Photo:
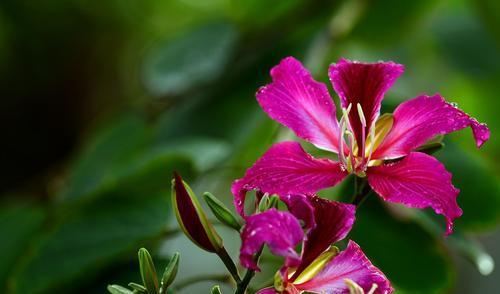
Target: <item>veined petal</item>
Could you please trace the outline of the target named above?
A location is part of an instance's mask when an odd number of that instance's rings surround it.
[[[369,261],[360,248],[355,242],[349,241],[347,248],[335,257],[312,279],[304,283],[294,286],[298,289],[306,291],[311,291],[320,293],[337,294],[342,294],[349,293],[349,289],[344,279],[350,279],[360,286],[366,293],[372,288],[373,284],[377,284],[376,294],[388,294],[394,291],[384,274]]]
[[[472,128],[473,134],[478,148],[489,139],[490,133],[488,127],[484,124],[479,123],[476,119],[472,118],[464,112],[453,105],[445,101],[443,97],[438,94],[433,96],[429,96],[423,95],[408,101],[404,102],[397,107],[394,113],[394,120],[392,129],[382,143],[375,151],[372,158],[377,159],[389,159],[404,156],[430,139],[437,135],[445,134],[468,127]]]
[[[433,208],[436,213],[444,215],[447,222],[447,234],[452,233],[453,220],[462,215],[462,211],[458,205],[456,200],[459,190],[452,185],[451,178],[452,176],[438,160],[431,156],[420,152],[413,152],[398,162],[369,168],[367,172],[368,181],[373,190],[385,200],[391,202],[400,203],[413,208],[424,208],[429,207]]]
[[[279,211],[273,208],[262,213],[255,214],[246,218],[246,224],[241,234],[242,244],[240,251],[240,261],[243,266],[247,268],[259,271],[260,270],[256,262],[254,261],[253,256],[266,243],[273,254],[285,257],[285,266],[297,266],[301,259],[294,248],[303,240],[304,236],[302,229],[298,220],[291,213]]]
[[[234,182],[231,189],[235,199],[235,205],[238,212],[244,217],[244,200],[247,191],[254,190],[259,190],[265,193],[276,194],[282,196],[290,194],[310,194],[322,189],[336,185],[339,182],[347,175],[346,171],[341,169],[340,163],[327,159],[316,159],[304,151],[299,143],[290,141],[275,144],[250,168],[247,171],[244,177]]]
[[[338,63],[331,65],[329,69],[329,76],[333,86],[340,98],[341,106],[346,109],[352,103],[352,108],[349,114],[350,122],[358,144],[363,141],[362,134],[362,125],[358,111],[357,105],[359,102],[366,120],[365,132],[365,138],[369,131],[371,125],[379,115],[381,104],[385,93],[394,83],[399,76],[403,73],[404,69],[402,65],[392,62],[363,63],[344,59],[340,59]]]
[[[351,229],[355,219],[355,206],[353,205],[329,200],[315,196],[291,195],[283,202],[288,203],[295,203],[297,207],[291,207],[290,212],[300,219],[299,211],[302,215],[304,211],[308,211],[308,206],[313,207],[314,221],[315,225],[307,232],[307,236],[302,249],[302,261],[293,275],[292,280],[300,275],[304,269],[308,267],[318,256],[326,250],[334,243],[343,239]],[[299,209],[298,203],[302,203],[303,209]]]
[[[279,198],[287,205],[288,211],[292,213],[295,217],[304,222],[306,229],[312,229],[316,226],[315,213],[315,209],[310,198],[310,196],[293,194],[289,194]]]
[[[338,124],[335,113],[335,106],[333,101],[328,92],[326,85],[315,81],[310,74],[299,61],[292,57],[289,57],[282,60],[279,65],[275,66],[271,71],[273,82],[261,88],[256,95],[259,103],[263,109],[270,117],[291,129],[300,137],[310,142],[319,148],[334,152],[338,152]]]

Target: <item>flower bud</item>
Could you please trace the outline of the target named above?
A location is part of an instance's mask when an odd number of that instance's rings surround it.
[[[219,252],[223,247],[222,240],[208,220],[197,198],[191,189],[182,179],[177,173],[174,173],[174,178],[172,182],[172,197],[173,207],[179,224],[184,233],[191,241],[201,248],[209,252]]]
[[[222,294],[222,292],[219,285],[214,285],[216,286],[213,286],[211,290],[211,294]]]
[[[138,253],[139,264],[140,266],[140,271],[143,283],[149,294],[150,293],[158,293],[159,287],[156,271],[153,261],[149,253],[145,248],[141,248]]]
[[[107,288],[108,291],[112,294],[131,294],[134,293],[130,290],[124,287],[117,285],[109,285]]]
[[[171,285],[175,278],[178,270],[179,258],[179,254],[177,251],[172,257],[169,262],[163,274],[161,283],[160,294],[166,294],[167,292],[168,287]]]
[[[213,213],[216,218],[224,224],[238,231],[241,229],[241,225],[238,221],[234,215],[222,202],[209,192],[206,192],[202,195],[205,201]]]

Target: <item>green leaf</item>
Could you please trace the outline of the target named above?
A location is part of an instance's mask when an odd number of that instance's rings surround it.
[[[372,46],[376,45],[389,46],[394,44],[394,41],[399,41],[408,36],[411,36],[411,31],[417,27],[418,23],[423,17],[426,11],[432,9],[436,2],[427,0],[417,1],[402,1],[380,0],[375,2],[368,1],[365,9],[365,13],[361,20],[355,27],[352,33],[353,37],[357,38],[362,41],[366,42]]]
[[[467,152],[461,149],[460,146],[453,142],[447,142],[445,148],[440,152],[435,155],[445,166],[448,171],[452,173],[452,182],[460,191],[457,200],[464,213],[460,218],[456,219],[455,224],[455,228],[469,231],[483,231],[492,228],[500,222],[500,186],[497,176],[489,170],[483,159],[479,156],[480,150],[474,150],[474,153]]]
[[[141,248],[138,253],[138,257],[139,261],[141,277],[144,284],[149,294],[159,294],[159,284],[157,275],[155,267],[152,259],[150,254],[145,248]]]
[[[107,288],[110,293],[113,294],[131,294],[134,293],[130,290],[124,287],[117,285],[109,285]]]
[[[236,217],[222,202],[209,192],[205,192],[203,195],[204,200],[206,202],[216,218],[224,224],[238,231],[241,229],[241,225],[236,218]]]
[[[169,263],[165,269],[162,277],[161,284],[160,294],[166,294],[168,288],[172,283],[174,281],[178,271],[179,259],[180,254],[177,251],[172,257]]]
[[[157,141],[151,127],[146,124],[140,117],[130,116],[125,116],[113,122],[95,135],[90,141],[91,142],[78,158],[69,178],[60,195],[61,199],[66,200],[85,199],[108,193],[118,188],[134,190],[140,193],[168,188],[170,184],[166,179],[176,170],[186,175],[192,175],[194,170],[202,172],[212,167],[226,156],[229,151],[228,144],[222,141],[205,138],[188,138],[166,141]]]
[[[236,43],[237,33],[231,24],[220,22],[207,24],[190,31],[185,34],[167,42],[154,50],[146,60],[144,68],[144,81],[147,88],[156,96],[165,96],[178,95],[188,90],[193,87],[202,85],[214,80],[219,76],[231,57]]]
[[[406,221],[399,220],[392,216],[388,210],[384,208],[376,195],[371,195],[362,206],[357,209],[356,221],[349,238],[358,243],[372,262],[383,271],[396,289],[398,293],[423,293],[428,294],[445,292],[452,287],[454,273],[447,252],[443,251],[443,245],[417,224]]]
[[[74,286],[94,278],[101,271],[123,256],[132,255],[140,245],[157,238],[161,237],[166,227],[170,210],[167,198],[168,192],[157,192],[157,194],[146,194],[139,197],[121,192],[102,198],[75,211],[66,219],[61,220],[60,225],[56,226],[51,233],[34,243],[32,247],[24,257],[24,261],[15,271],[12,281],[12,293],[35,294],[63,289],[70,284]]]
[[[89,140],[90,142],[77,159],[72,171],[68,184],[64,187],[60,196],[64,199],[74,199],[98,192],[98,190],[114,184],[117,180],[117,172],[133,157],[137,156],[147,145],[149,140],[148,127],[141,118],[133,116],[125,116],[108,123],[106,126],[101,129]]]
[[[32,241],[34,236],[42,226],[42,223],[45,218],[45,211],[41,208],[27,203],[21,204],[9,204],[3,203],[0,207],[0,236],[2,236],[2,240],[0,243],[0,252],[2,252],[2,256],[0,259],[0,292],[4,292],[6,286],[7,278],[15,262],[21,257]]]

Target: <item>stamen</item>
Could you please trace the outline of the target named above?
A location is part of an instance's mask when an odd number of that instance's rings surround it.
[[[349,147],[348,166],[348,171],[351,173],[355,166],[353,149],[355,141],[354,134],[349,130],[345,130],[345,134],[347,135],[349,139],[349,143],[350,143],[348,147]]]
[[[339,137],[339,159],[342,164],[348,168],[348,163],[346,158],[344,154],[344,135],[348,127],[350,128],[350,125],[348,117],[350,111],[352,106],[351,102],[346,109],[342,108],[342,112],[343,114],[340,120]],[[352,153],[352,150],[349,152]]]
[[[344,119],[344,117],[343,116],[340,120],[339,137],[339,159],[342,165],[346,166],[346,159],[344,153],[344,146],[343,135],[345,131],[346,125]]]
[[[361,123],[363,127],[366,127],[367,124],[366,121],[361,105],[358,103],[357,102],[357,107],[358,113]]]
[[[376,290],[378,287],[378,285],[374,283],[371,288],[367,294],[374,294]]]

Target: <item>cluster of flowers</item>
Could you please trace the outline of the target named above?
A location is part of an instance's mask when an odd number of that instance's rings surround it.
[[[489,138],[489,129],[438,95],[430,96],[423,95],[400,104],[393,113],[380,116],[381,102],[385,93],[403,72],[403,66],[392,62],[364,63],[341,60],[329,67],[329,78],[340,99],[342,114],[338,122],[336,115],[336,109],[325,85],[316,81],[297,59],[288,57],[270,71],[274,82],[258,90],[257,99],[263,110],[273,119],[291,129],[299,137],[321,149],[337,154],[338,161],[330,159],[317,159],[305,152],[298,142],[283,142],[275,144],[248,170],[243,178],[234,182],[232,188],[236,210],[246,222],[242,228],[232,216],[224,220],[241,233],[240,264],[251,271],[259,271],[258,256],[265,244],[274,255],[284,256],[284,264],[276,275],[274,285],[257,293],[393,293],[393,288],[385,275],[372,264],[354,241],[349,241],[346,249],[340,252],[333,244],[345,238],[354,224],[356,206],[320,198],[316,194],[319,190],[337,185],[349,174],[365,179],[373,191],[385,200],[415,208],[431,208],[446,219],[448,235],[453,231],[453,220],[463,214],[456,200],[459,191],[451,184],[451,175],[437,159],[421,151],[423,146],[436,136],[471,127],[478,148]],[[189,237],[202,248],[220,255],[222,242],[209,223],[192,193],[178,175],[174,181],[174,204],[179,222]],[[248,191],[256,191],[256,209],[250,214],[245,213],[245,198]],[[268,202],[271,194],[286,205],[288,211],[277,210],[277,205],[259,205],[264,199]],[[296,251],[300,244],[301,252]]]

